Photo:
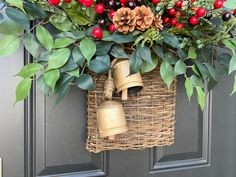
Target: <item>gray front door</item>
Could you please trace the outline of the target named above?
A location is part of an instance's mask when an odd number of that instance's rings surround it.
[[[3,177],[21,177],[52,176],[59,177],[63,176],[70,177],[102,176],[117,177],[236,177],[236,108],[236,96],[229,97],[232,83],[232,79],[223,79],[213,92],[209,93],[206,102],[206,111],[202,113],[196,103],[196,98],[189,104],[185,94],[181,77],[178,81],[177,94],[176,129],[176,135],[175,144],[169,147],[146,149],[142,151],[120,151],[118,150],[96,154],[89,153],[85,150],[86,130],[86,92],[73,88],[65,100],[56,107],[54,107],[54,97],[47,98],[37,91],[35,84],[29,99],[23,103],[19,103],[13,108],[14,98],[14,89],[19,79],[12,77],[24,63],[29,61],[28,55],[23,53],[23,49],[12,57],[0,59],[0,158],[2,158],[3,172]]]

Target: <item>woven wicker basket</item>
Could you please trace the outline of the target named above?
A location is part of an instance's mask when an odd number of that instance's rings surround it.
[[[86,149],[91,152],[97,153],[102,151],[115,149],[126,150],[130,149],[137,150],[159,146],[166,146],[174,143],[175,106],[176,102],[176,81],[172,86],[171,90],[167,90],[165,83],[161,79],[158,68],[153,71],[143,75],[142,74],[144,89],[135,96],[131,97],[126,101],[122,102],[120,97],[121,96],[115,95],[112,99],[123,103],[123,105],[126,116],[128,132],[124,134],[117,135],[113,141],[106,138],[101,138],[99,134],[99,130],[96,117],[96,109],[102,104],[103,100],[102,96],[103,92],[104,83],[108,76],[103,76],[95,80],[96,90],[88,92],[88,125],[87,123],[88,132],[86,145]]]

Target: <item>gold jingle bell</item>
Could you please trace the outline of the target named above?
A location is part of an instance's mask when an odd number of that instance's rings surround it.
[[[125,114],[121,103],[114,101],[108,100],[110,101],[105,101],[97,110],[97,118],[100,134],[101,137],[109,137],[110,140],[114,139],[114,136],[118,134],[124,133],[128,131],[126,124]]]
[[[133,94],[139,91],[143,88],[142,78],[140,72],[133,74],[130,75],[130,67],[129,60],[127,59],[123,59],[119,60],[115,59],[113,64],[112,71],[114,82],[116,88],[118,93],[122,92],[122,100],[127,100],[128,96],[128,94]]]

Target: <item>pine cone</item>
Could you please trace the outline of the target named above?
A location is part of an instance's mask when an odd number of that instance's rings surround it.
[[[118,31],[123,33],[126,34],[129,32],[130,32],[134,31],[136,23],[136,16],[135,11],[130,9],[131,8],[123,7],[119,9],[118,9],[115,14],[113,18],[113,23],[114,23],[116,28]]]
[[[136,17],[137,19],[136,24],[136,28],[142,31],[143,31],[149,28],[152,24],[154,17],[154,16],[150,8],[143,5],[141,7],[137,7],[134,9],[136,13]]]
[[[159,31],[163,29],[162,20],[160,15],[159,17],[158,13],[154,18],[153,23],[153,25],[157,31]]]

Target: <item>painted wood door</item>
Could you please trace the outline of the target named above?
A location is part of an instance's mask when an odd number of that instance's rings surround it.
[[[0,59],[0,158],[2,158],[3,173],[3,177],[34,177],[38,176],[71,177],[101,176],[118,177],[236,177],[236,137],[236,96],[229,97],[233,79],[222,79],[214,91],[209,94],[206,100],[206,109],[204,113],[201,112],[196,102],[196,97],[189,105],[183,86],[182,79],[178,78],[177,95],[176,120],[176,133],[175,144],[169,147],[161,147],[142,150],[144,151],[121,151],[117,150],[96,154],[90,153],[85,150],[86,131],[86,92],[73,88],[63,102],[54,108],[54,97],[47,98],[37,91],[35,83],[30,96],[25,102],[13,106],[14,100],[14,89],[19,79],[12,77],[19,69],[23,64],[29,62],[29,57],[22,49],[12,57]]]

